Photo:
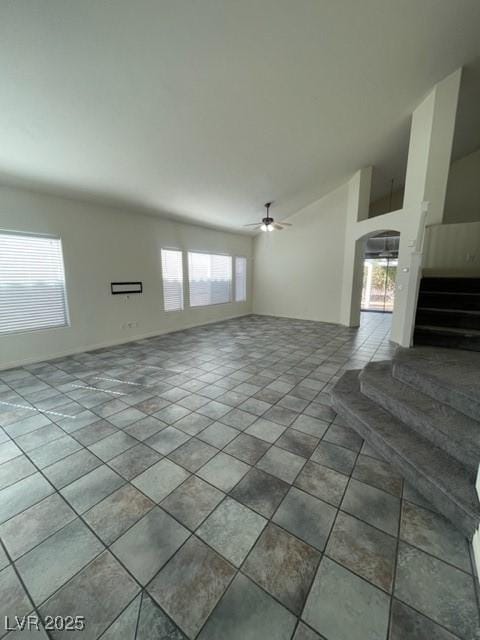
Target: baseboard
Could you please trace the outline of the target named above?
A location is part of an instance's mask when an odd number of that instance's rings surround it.
[[[159,330],[129,337],[124,339],[91,344],[72,349],[63,350],[42,358],[29,358],[12,361],[0,364],[0,371],[6,370],[31,364],[38,362],[45,362],[77,354],[134,342],[145,339],[167,334],[180,332],[185,330],[208,325],[215,324],[242,317],[253,315],[251,311],[246,313],[234,314],[221,319],[216,319],[198,323],[190,323],[178,329],[173,329]]]

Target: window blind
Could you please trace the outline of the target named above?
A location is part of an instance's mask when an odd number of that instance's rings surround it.
[[[62,247],[60,239],[42,236],[4,232],[0,232],[0,333],[7,333],[64,326],[68,324],[68,315]]]
[[[247,296],[246,289],[247,265],[247,259],[244,257],[235,257],[235,298],[236,302],[241,302],[246,301]]]
[[[182,251],[162,249],[161,253],[163,285],[164,310],[168,311],[183,310],[184,306],[183,285],[183,260]]]
[[[188,253],[189,276],[190,306],[194,307],[224,303],[231,301],[232,282],[232,260],[231,256],[200,253]]]

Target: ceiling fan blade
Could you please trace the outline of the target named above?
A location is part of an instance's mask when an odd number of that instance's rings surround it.
[[[283,230],[284,228],[281,224],[277,223],[272,223],[272,227],[276,230]]]
[[[250,224],[246,224],[242,226],[247,227],[257,227],[257,226],[259,227],[263,224],[261,223],[252,223]]]
[[[293,226],[292,223],[283,222],[283,221],[278,224],[280,224],[284,226]]]

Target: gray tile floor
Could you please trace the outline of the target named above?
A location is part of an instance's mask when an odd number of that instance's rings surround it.
[[[287,640],[444,640],[480,638],[477,599],[468,543],[333,413],[328,392],[343,370],[390,357],[389,316],[365,313],[359,331],[327,324],[253,316],[7,371],[0,372],[0,635],[13,639],[22,633],[3,629],[5,616],[12,627],[16,616],[86,616],[84,631],[41,630],[27,637],[71,637],[116,639]]]

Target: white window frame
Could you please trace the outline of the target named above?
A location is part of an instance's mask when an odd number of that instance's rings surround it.
[[[248,297],[248,260],[246,256],[235,256],[234,262],[235,268],[235,295],[234,300],[239,303],[246,302]],[[237,275],[237,261],[240,260],[244,261],[245,268],[244,275],[244,297],[238,299]]]
[[[33,327],[27,327],[16,329],[4,330],[0,330],[0,337],[3,336],[16,334],[31,333],[39,331],[49,331],[59,329],[67,328],[71,326],[69,306],[68,295],[67,278],[62,238],[56,235],[42,233],[13,230],[0,228],[0,236],[13,236],[30,238],[34,238],[58,241],[59,252],[59,256],[61,264],[63,277],[63,294],[64,322],[57,324],[47,324],[43,326]]]
[[[184,251],[181,249],[173,247],[162,247],[160,255],[161,261],[162,283],[163,311],[166,313],[170,313],[181,312],[185,310],[185,268]],[[181,296],[181,305],[179,308],[169,309],[166,308],[165,281],[163,252],[174,252],[180,254],[181,272],[181,287],[182,291]]]
[[[186,252],[187,264],[188,302],[189,308],[193,309],[217,306],[232,303],[234,294],[234,259],[232,255],[227,253],[199,250],[189,250]],[[198,305],[192,305],[191,300],[191,287],[190,258],[190,254],[201,254],[211,256],[218,256],[225,257],[230,259],[230,286],[229,299],[225,301]]]

